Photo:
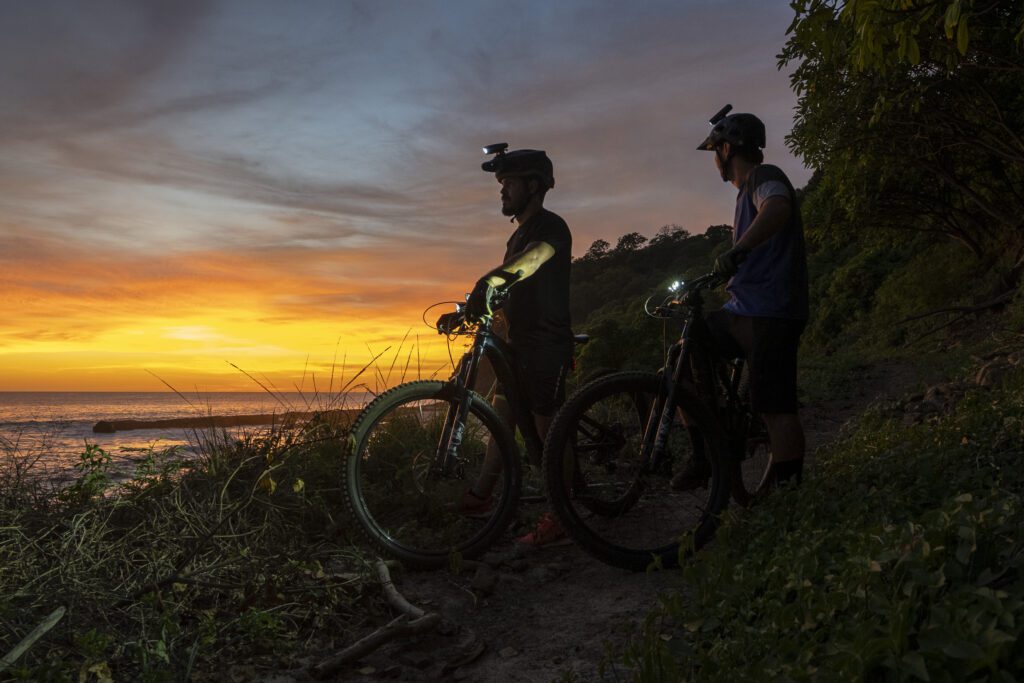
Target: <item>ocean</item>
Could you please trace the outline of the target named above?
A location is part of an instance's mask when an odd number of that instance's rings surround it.
[[[87,445],[94,444],[112,454],[115,466],[129,464],[142,456],[141,451],[176,446],[196,453],[200,439],[193,429],[172,428],[131,430],[105,434],[91,431],[97,422],[119,420],[147,420],[232,415],[255,415],[315,411],[341,407],[352,408],[362,406],[373,397],[360,392],[343,395],[317,395],[294,393],[240,392],[209,392],[178,395],[172,392],[0,392],[0,456],[39,456],[41,463],[58,470],[70,469],[80,458]],[[266,427],[248,426],[227,429],[229,433],[259,430]]]

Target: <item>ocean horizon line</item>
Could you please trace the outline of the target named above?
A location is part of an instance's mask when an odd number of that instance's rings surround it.
[[[332,390],[324,391],[319,390],[299,391],[294,390],[284,391],[249,390],[199,390],[177,391],[165,390],[161,391],[155,390],[20,390],[0,389],[0,394],[160,394],[179,395],[202,394],[265,394],[269,396],[276,395],[316,395],[350,393],[369,393],[365,390],[359,391],[336,391]]]

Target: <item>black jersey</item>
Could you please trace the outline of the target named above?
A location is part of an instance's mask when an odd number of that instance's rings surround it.
[[[569,297],[572,239],[568,226],[561,217],[542,208],[538,213],[520,226],[508,240],[505,261],[524,250],[531,243],[541,241],[551,246],[556,252],[534,274],[511,287],[504,309],[509,326],[509,336],[513,346],[551,346],[571,343],[572,335],[569,305]]]

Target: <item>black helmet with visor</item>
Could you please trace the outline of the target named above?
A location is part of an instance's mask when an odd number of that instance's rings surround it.
[[[726,115],[732,109],[732,105],[727,105],[709,120],[713,128],[709,135],[696,149],[704,151],[714,151],[722,142],[727,142],[734,147],[749,149],[763,149],[766,145],[766,133],[764,124],[758,117],[748,113],[741,113]]]
[[[526,149],[507,151],[508,143],[498,143],[483,148],[485,153],[496,155],[482,164],[482,170],[493,173],[499,181],[507,177],[535,177],[542,183],[545,189],[553,188],[555,183],[553,172],[553,165],[545,151]]]

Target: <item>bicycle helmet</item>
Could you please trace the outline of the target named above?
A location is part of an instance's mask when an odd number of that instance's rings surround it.
[[[739,113],[725,116],[714,123],[711,131],[707,138],[698,146],[696,150],[712,151],[723,142],[727,142],[734,147],[760,149],[766,147],[766,133],[764,124],[760,119],[750,113]]]
[[[494,173],[498,181],[506,177],[537,177],[547,189],[554,188],[553,164],[543,150],[524,149],[505,152],[502,145],[489,145],[485,150],[496,148],[500,149],[495,156],[482,164],[482,170]]]

